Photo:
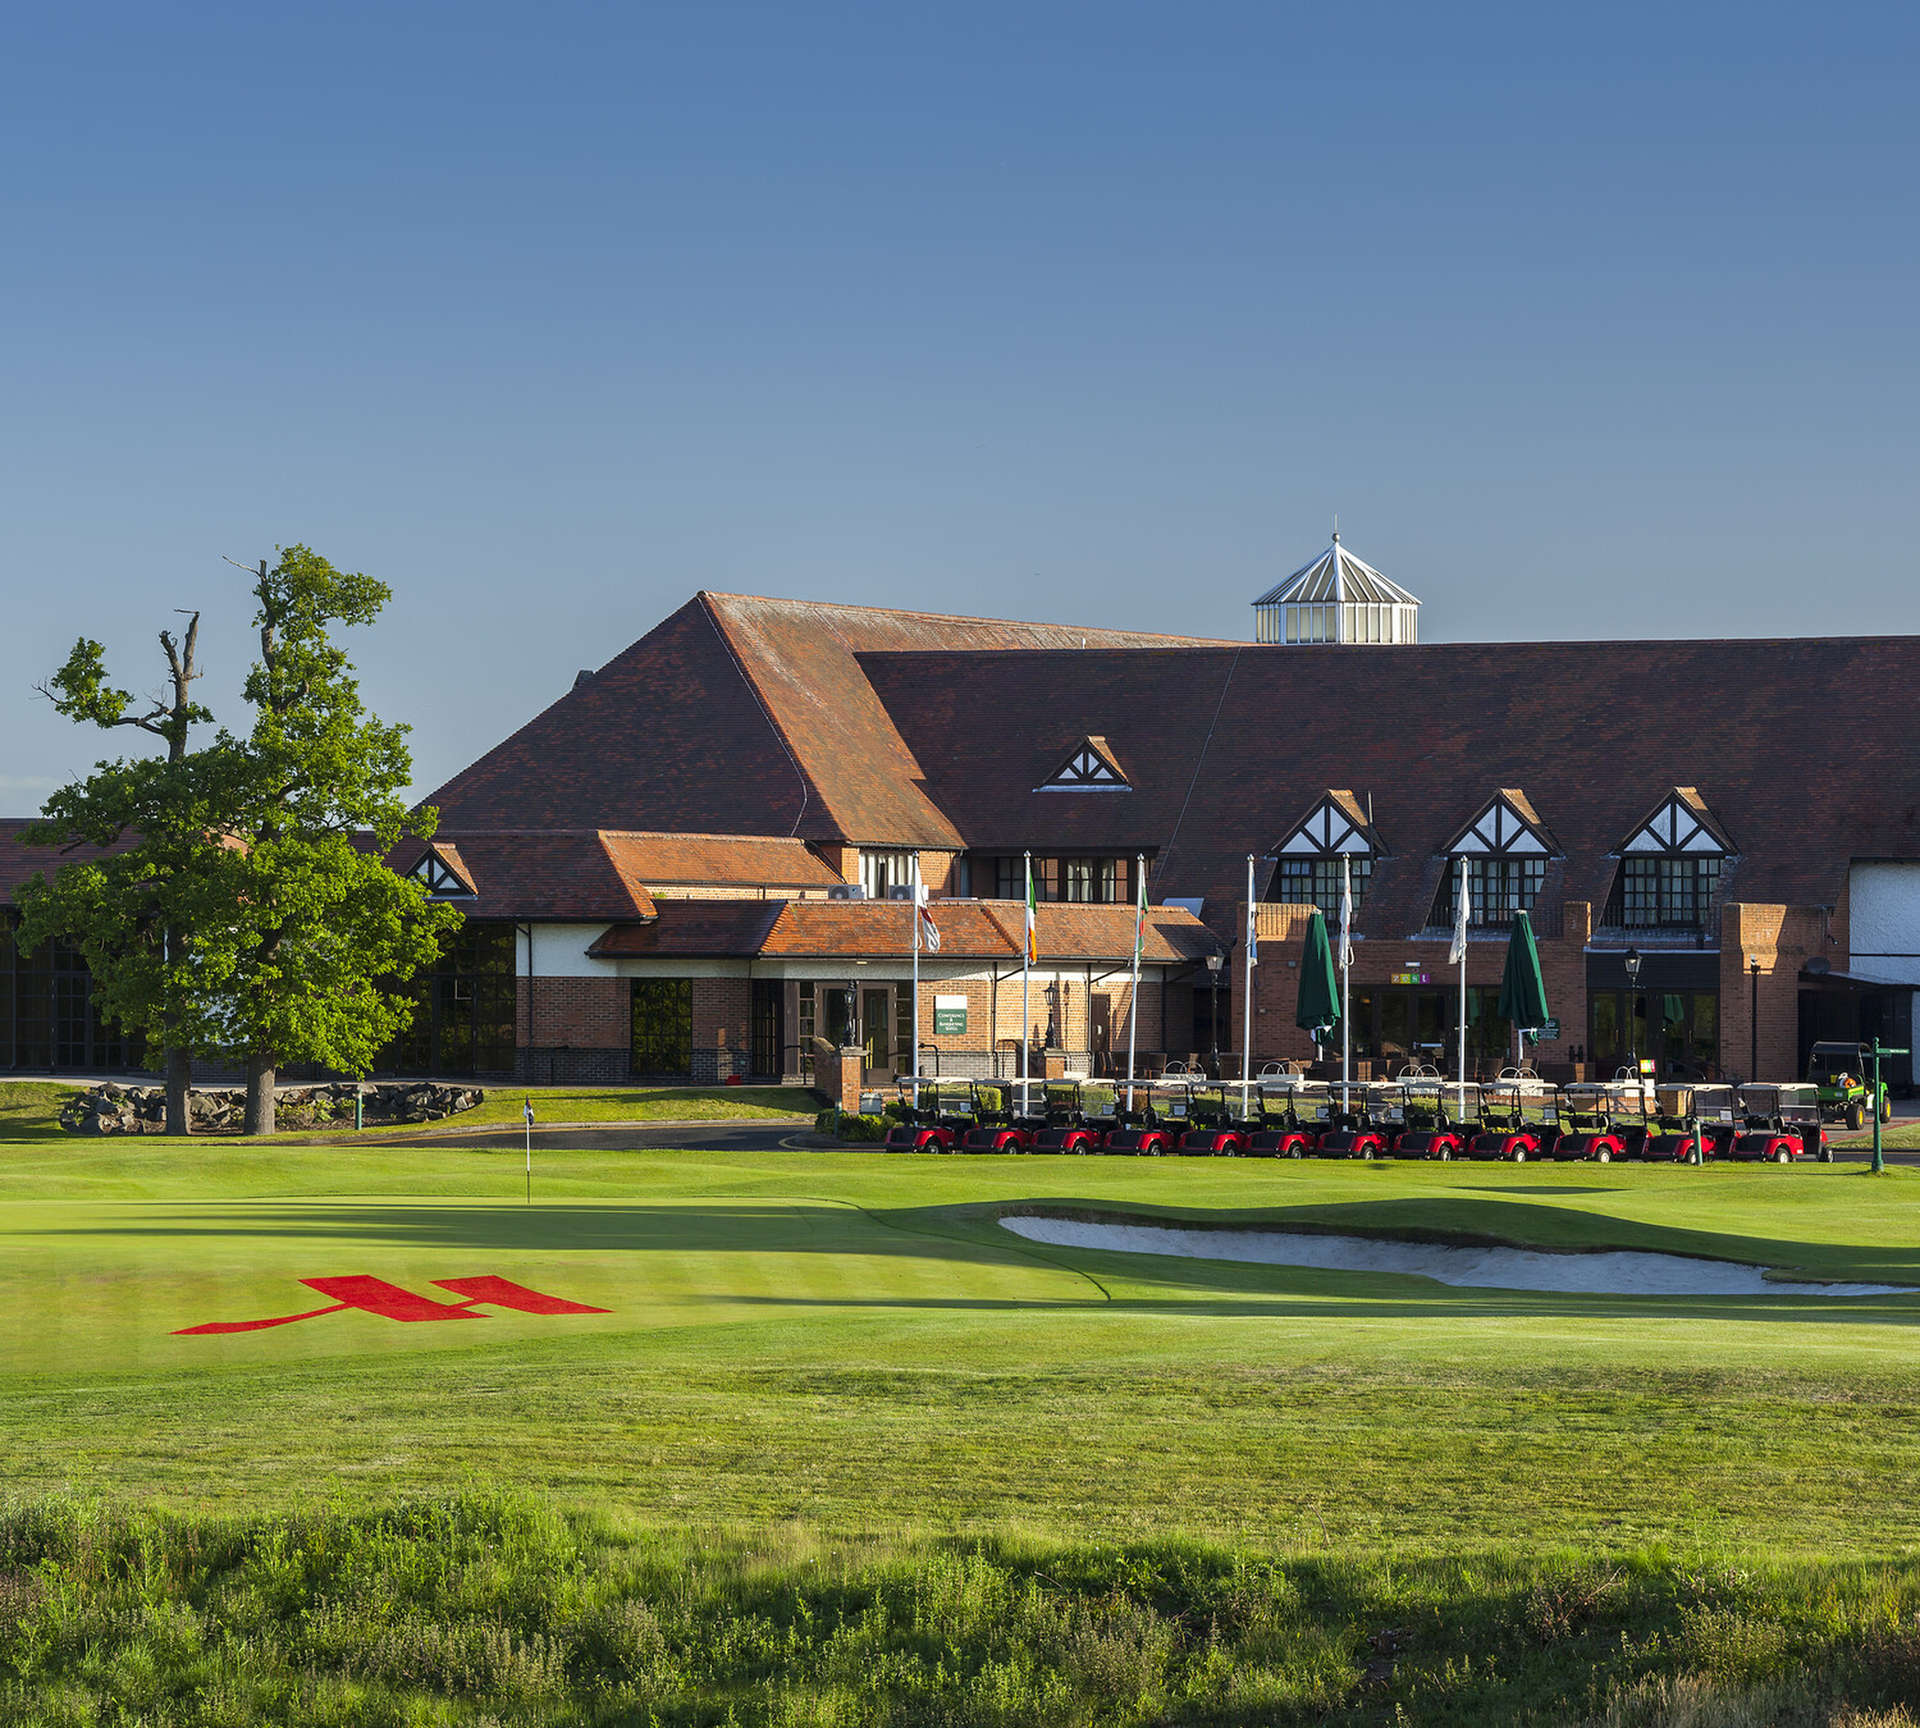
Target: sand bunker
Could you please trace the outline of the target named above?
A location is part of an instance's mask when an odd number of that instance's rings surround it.
[[[1655,1252],[1616,1251],[1560,1253],[1507,1247],[1462,1247],[1354,1236],[1267,1230],[1233,1230],[1094,1221],[1027,1215],[1002,1217],[1002,1227],[1028,1240],[1050,1245],[1165,1256],[1419,1276],[1454,1286],[1524,1291],[1636,1295],[1781,1296],[1873,1296],[1914,1294],[1909,1286],[1800,1282],[1769,1276],[1763,1267]]]

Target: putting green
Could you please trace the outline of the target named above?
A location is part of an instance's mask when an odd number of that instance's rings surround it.
[[[1267,1539],[1432,1545],[1511,1538],[1828,1546],[1920,1543],[1920,1516],[1884,1504],[1877,1467],[1920,1460],[1912,1419],[1920,1296],[1649,1299],[1451,1288],[1418,1278],[1094,1252],[1026,1243],[997,1226],[1001,1210],[1025,1205],[1716,1255],[1819,1278],[1920,1285],[1920,1182],[1837,1167],[1689,1169],[904,1157],[872,1153],[540,1153],[529,1206],[518,1155],[436,1147],[178,1148],[148,1140],[124,1146],[55,1142],[0,1149],[0,1464],[18,1489],[63,1487],[214,1503],[445,1484],[484,1474],[677,1518],[801,1517],[843,1526],[1007,1524],[1077,1532],[1191,1529]],[[309,1315],[255,1331],[186,1330]]]

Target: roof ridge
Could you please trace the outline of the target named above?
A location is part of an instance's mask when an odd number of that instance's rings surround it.
[[[696,597],[708,603],[735,600],[821,611],[853,613],[968,625],[1005,625],[1010,627],[1138,637],[1155,641],[1198,644],[1208,646],[1234,646],[1233,639],[1186,636],[1173,633],[1119,628],[1114,626],[924,611],[918,609],[726,592],[701,589]],[[885,652],[889,650],[857,650],[853,652]]]

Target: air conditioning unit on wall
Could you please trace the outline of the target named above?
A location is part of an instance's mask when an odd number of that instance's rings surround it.
[[[863,884],[835,884],[828,889],[829,900],[848,901],[857,901],[866,899],[866,891]]]

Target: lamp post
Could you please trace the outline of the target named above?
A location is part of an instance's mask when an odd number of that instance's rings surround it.
[[[1758,984],[1762,969],[1760,960],[1756,955],[1748,958],[1748,967],[1750,979],[1750,1070],[1748,1076],[1750,1082],[1757,1080]]]
[[[1638,1002],[1638,981],[1644,960],[1637,947],[1630,947],[1625,957],[1624,966],[1629,984],[1628,1018],[1629,1024],[1629,1067],[1638,1073],[1636,1013]]]
[[[1208,954],[1205,959],[1210,978],[1212,998],[1210,1017],[1210,1043],[1209,1076],[1215,1078],[1219,1076],[1219,1050],[1218,1035],[1219,985],[1225,957],[1218,954]]]
[[[1872,1058],[1872,1083],[1869,1099],[1874,1122],[1873,1135],[1872,1171],[1876,1174],[1884,1173],[1882,1134],[1881,1081],[1881,1060],[1886,1057],[1911,1054],[1911,1049],[1884,1047],[1876,1036],[1870,1049],[1864,1052]]]

